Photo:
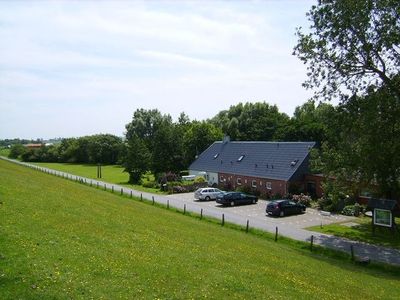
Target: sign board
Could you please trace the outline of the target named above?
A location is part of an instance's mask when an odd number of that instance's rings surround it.
[[[373,217],[374,225],[389,227],[392,227],[392,213],[390,210],[380,209],[375,208],[374,211]]]

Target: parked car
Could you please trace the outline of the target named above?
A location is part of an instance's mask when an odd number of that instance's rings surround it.
[[[232,206],[240,204],[253,204],[257,203],[258,199],[256,196],[254,196],[239,192],[230,192],[226,193],[220,194],[217,197],[216,202],[223,205],[228,205]]]
[[[300,214],[305,212],[306,210],[306,206],[302,204],[289,200],[278,200],[268,203],[266,209],[266,213],[269,215],[281,216],[282,217],[286,215],[296,214]]]
[[[215,200],[219,194],[224,193],[223,191],[216,188],[200,188],[194,192],[194,198],[200,200],[204,200],[208,201],[211,200]]]

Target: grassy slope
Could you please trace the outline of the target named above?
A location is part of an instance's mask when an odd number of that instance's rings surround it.
[[[356,298],[397,299],[400,291],[400,278],[377,271],[355,266],[346,262],[319,258],[281,243],[275,243],[243,232],[222,227],[174,212],[131,200],[86,186],[41,173],[0,160],[0,299],[22,298],[26,299],[103,298],[216,298],[261,299],[270,298],[323,299],[352,299]]]
[[[154,193],[162,193],[159,189],[147,188],[140,185],[133,185],[128,183],[129,176],[127,172],[123,172],[124,168],[122,166],[114,165],[107,165],[102,167],[102,176],[101,180],[111,183],[113,183],[130,187],[140,191],[144,191]],[[32,163],[36,165],[53,169],[93,179],[97,179],[97,165],[84,164],[64,163]]]

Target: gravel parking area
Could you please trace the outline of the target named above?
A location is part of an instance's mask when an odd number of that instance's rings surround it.
[[[182,194],[178,194],[168,195],[167,197],[182,201],[182,203],[195,203],[201,206],[205,209],[210,208],[221,210],[221,212],[225,211],[243,217],[250,219],[254,219],[258,221],[262,221],[277,225],[285,225],[292,226],[296,228],[305,228],[318,225],[322,225],[341,222],[350,221],[355,218],[341,215],[323,216],[318,210],[307,208],[306,213],[298,215],[294,215],[282,217],[275,217],[266,215],[265,211],[268,201],[264,200],[259,200],[257,204],[244,205],[231,207],[225,207],[213,201],[199,201],[194,198],[194,193],[184,193]]]

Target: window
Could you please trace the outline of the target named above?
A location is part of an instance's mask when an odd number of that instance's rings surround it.
[[[270,190],[272,189],[272,185],[271,182],[266,182],[266,188]]]
[[[242,155],[236,160],[239,162],[241,162],[245,156],[246,155]]]
[[[241,178],[237,178],[237,184],[239,185],[243,184],[241,182]]]
[[[257,187],[257,181],[256,180],[252,180],[252,187]]]

